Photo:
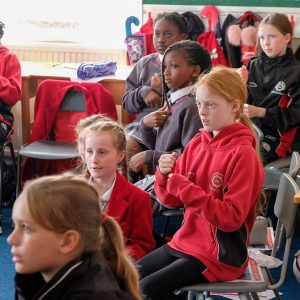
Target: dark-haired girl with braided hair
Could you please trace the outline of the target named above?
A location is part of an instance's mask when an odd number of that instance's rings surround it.
[[[162,13],[154,20],[154,28],[153,43],[157,53],[147,55],[137,62],[126,81],[126,91],[123,100],[123,108],[128,112],[136,115],[136,119],[126,127],[128,134],[128,145],[127,143],[129,165],[130,169],[137,173],[141,170],[141,166],[136,162],[140,160],[139,153],[147,148],[143,144],[139,130],[139,123],[143,116],[163,106],[160,71],[161,73],[161,62],[165,51],[172,43],[188,38],[188,25],[186,19],[180,14],[176,12],[170,13]]]
[[[12,106],[21,98],[21,68],[20,63],[16,55],[13,53],[6,47],[1,44],[1,40],[4,33],[3,28],[5,27],[4,23],[0,22],[0,87],[0,144],[4,142],[6,138],[12,129],[14,121],[14,117],[11,111]]]
[[[154,171],[158,164],[158,160],[163,153],[170,153],[174,151],[180,156],[188,142],[192,139],[202,126],[197,109],[193,91],[193,86],[201,73],[209,70],[211,66],[211,60],[208,51],[195,41],[185,40],[173,44],[166,50],[162,62],[162,74],[163,88],[162,95],[164,103],[163,107],[143,117],[140,123],[140,131],[144,144],[149,150],[144,151],[144,160],[140,163],[147,163]]]

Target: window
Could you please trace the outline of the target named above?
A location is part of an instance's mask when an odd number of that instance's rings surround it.
[[[12,0],[1,2],[0,20],[4,22],[6,26],[4,36],[2,42],[5,44],[18,44],[42,42],[53,43],[75,43],[102,48],[123,48],[125,36],[125,22],[128,16],[133,15],[139,17],[138,12],[139,6],[141,1],[137,0],[85,0],[81,1],[75,0],[29,0],[23,1]],[[134,27],[131,31],[135,32],[139,29]]]

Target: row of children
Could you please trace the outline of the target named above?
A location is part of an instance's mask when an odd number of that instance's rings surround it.
[[[177,65],[173,64],[173,74],[170,75],[170,61],[174,60],[169,50],[163,58],[166,48],[177,41],[186,39],[187,25],[183,16],[177,13],[166,13],[158,16],[154,24],[154,43],[157,53],[146,56],[137,63],[128,77],[126,83],[126,90],[123,100],[123,108],[128,112],[136,115],[136,120],[127,126],[129,136],[128,147],[129,166],[132,171],[139,172],[144,164],[148,164],[154,172],[161,154],[166,152],[175,151],[180,155],[182,151],[201,124],[197,118],[190,112],[192,108],[188,109],[183,107],[189,115],[184,119],[185,112],[180,115],[178,106],[187,106],[186,101],[181,100],[190,95],[191,87],[195,81],[195,75],[204,71],[211,66],[205,50],[198,50],[198,56],[192,56],[195,52],[186,50],[184,60],[191,66],[197,66],[200,70],[189,73],[177,70]],[[300,87],[299,80],[300,66],[293,53],[291,46],[293,34],[292,27],[287,16],[283,14],[276,13],[268,16],[261,21],[258,30],[258,37],[260,44],[260,54],[249,62],[247,66],[248,72],[247,85],[249,93],[244,111],[262,131],[264,135],[262,146],[262,156],[264,164],[268,163],[300,149],[300,133],[298,129],[300,117]],[[169,80],[180,72],[181,81],[170,84]],[[162,107],[162,103],[167,103],[168,107]]]
[[[174,290],[191,283],[234,279],[243,273],[247,264],[247,238],[252,227],[263,178],[263,170],[256,149],[256,141],[251,129],[251,121],[241,111],[246,99],[246,88],[236,70],[224,68],[215,68],[200,79],[196,86],[196,103],[204,129],[192,139],[178,160],[176,153],[162,155],[159,161],[155,190],[163,203],[174,206],[185,205],[185,223],[177,232],[171,242],[153,251],[151,204],[148,195],[127,181],[117,172],[118,166],[124,159],[126,150],[125,132],[121,125],[101,115],[92,116],[78,123],[78,145],[83,164],[81,175],[64,175],[42,178],[26,183],[21,195],[16,200],[13,211],[14,230],[8,238],[16,267],[17,299],[90,299],[97,297],[101,299],[141,299],[141,293],[152,299],[172,299]],[[131,260],[134,259],[141,278],[139,291],[138,274]],[[228,243],[234,236],[236,243],[228,248]]]
[[[184,223],[169,243],[153,251],[151,203],[148,195],[124,179],[116,170],[126,156],[126,134],[120,125],[102,116],[94,116],[81,122],[77,127],[79,148],[83,162],[82,175],[74,177],[66,176],[42,178],[27,184],[22,193],[16,201],[13,211],[14,229],[8,240],[11,245],[17,272],[16,280],[19,299],[91,299],[97,297],[101,299],[142,299],[142,294],[151,299],[177,299],[173,291],[193,283],[233,280],[242,275],[247,266],[247,243],[254,221],[264,175],[250,118],[269,121],[262,128],[266,136],[277,143],[269,145],[269,152],[275,153],[284,135],[277,130],[285,131],[298,125],[297,97],[299,65],[294,61],[289,46],[292,36],[288,19],[284,15],[276,14],[265,18],[260,25],[258,33],[263,54],[249,62],[248,92],[254,99],[246,107],[247,89],[237,70],[221,67],[210,70],[210,59],[206,50],[195,42],[185,41],[166,43],[176,31],[184,41],[184,32],[179,31],[172,13],[172,20],[164,19],[167,14],[159,17],[155,24],[154,40],[162,57],[162,73],[160,77],[160,61],[156,60],[158,72],[150,71],[153,61],[149,64],[146,57],[137,64],[127,81],[127,92],[124,97],[124,108],[130,101],[130,94],[135,95],[136,112],[141,113],[131,137],[140,132],[142,126],[153,128],[161,137],[161,145],[172,139],[185,141],[178,147],[157,150],[155,140],[151,163],[156,158],[155,191],[162,203],[168,206],[185,206]],[[113,218],[106,216],[103,211],[117,220],[123,232],[127,253],[134,259],[140,275],[140,293],[137,271],[124,250],[123,239]],[[258,99],[259,91],[273,98],[263,108],[254,105]],[[134,164],[134,155],[130,156],[129,166],[136,172],[144,162],[147,152]],[[149,84],[137,84],[138,90],[131,88],[135,83],[133,74]],[[135,149],[131,139],[128,144],[132,154]],[[292,99],[280,101],[284,95],[289,95]],[[285,143],[287,152],[290,145]],[[196,93],[191,93],[194,85]],[[275,140],[275,132],[280,140]],[[255,72],[260,67],[262,72]],[[148,114],[155,107],[156,111]],[[169,133],[176,126],[175,132]],[[162,151],[156,156],[155,151]],[[195,131],[189,131],[194,126]]]

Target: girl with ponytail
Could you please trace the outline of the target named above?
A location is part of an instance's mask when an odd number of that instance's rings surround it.
[[[41,178],[28,182],[13,206],[13,216],[14,230],[8,238],[17,274],[15,278],[16,286],[16,299],[43,299],[47,300],[58,299],[104,299],[128,299],[142,300],[138,284],[138,274],[130,257],[126,254],[122,232],[117,222],[112,218],[101,212],[96,189],[87,181],[70,175],[55,175]]]
[[[155,250],[138,261],[141,277],[141,287],[144,293],[153,300],[158,299],[177,299],[173,292],[185,286],[205,282],[226,281],[238,279],[245,271],[248,263],[247,248],[250,234],[256,215],[256,208],[264,178],[264,171],[256,147],[256,140],[249,118],[243,114],[243,107],[247,97],[246,87],[236,70],[223,67],[217,67],[200,78],[196,84],[196,102],[203,129],[192,139],[178,159],[176,153],[161,155],[159,162],[159,167],[156,172],[155,191],[162,204],[168,207],[184,206],[185,210],[183,226],[177,231],[169,243]]]

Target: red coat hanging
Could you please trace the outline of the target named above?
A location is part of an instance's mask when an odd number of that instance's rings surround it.
[[[203,33],[199,36],[197,40],[199,44],[206,48],[209,52],[211,56],[212,64],[213,66],[220,65],[228,66],[228,63],[220,45],[215,35],[215,31],[219,20],[219,15],[218,11],[215,6],[211,5],[207,5],[202,9],[201,13],[201,17],[203,18],[207,18],[208,22],[208,31]]]

